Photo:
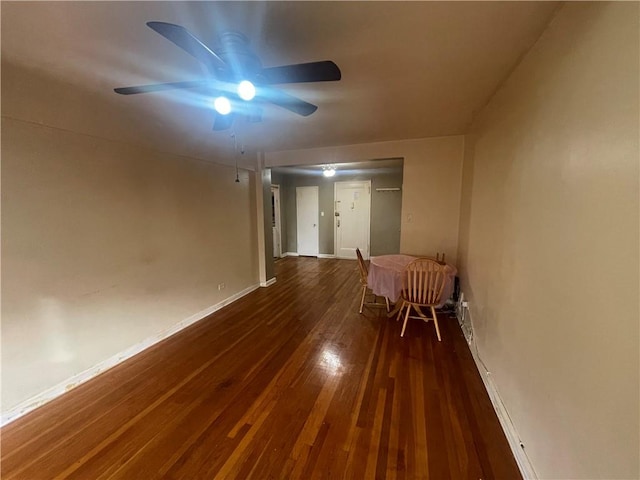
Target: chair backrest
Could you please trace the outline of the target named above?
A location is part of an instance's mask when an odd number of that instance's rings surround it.
[[[359,248],[356,248],[356,253],[359,267],[360,275],[360,280],[362,285],[367,285],[368,271],[368,270],[365,263]]]
[[[418,258],[407,265],[404,275],[404,282],[402,296],[410,302],[423,305],[439,305],[446,281],[445,268],[446,266],[431,258]]]
[[[436,261],[442,265],[444,265],[446,264],[445,259],[445,254],[443,251],[442,256],[442,258],[440,258],[440,254],[438,251],[436,254]]]

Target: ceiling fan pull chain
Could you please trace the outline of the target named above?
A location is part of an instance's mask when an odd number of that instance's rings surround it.
[[[235,183],[239,183],[240,182],[239,178],[238,161],[238,160],[237,138],[235,132],[232,132],[230,136],[233,138],[234,146],[234,155],[236,172],[236,176]],[[245,146],[241,147],[241,153],[244,154],[244,147]]]

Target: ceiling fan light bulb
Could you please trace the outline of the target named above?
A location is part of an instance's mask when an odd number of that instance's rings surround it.
[[[255,96],[256,90],[254,85],[250,81],[244,80],[238,84],[238,94],[243,100],[248,101],[252,100]]]
[[[336,172],[334,168],[330,168],[328,169],[324,169],[323,171],[323,175],[326,177],[330,177],[334,176]]]
[[[228,115],[231,111],[231,105],[229,99],[223,96],[219,96],[214,101],[214,107],[217,112],[222,115]]]

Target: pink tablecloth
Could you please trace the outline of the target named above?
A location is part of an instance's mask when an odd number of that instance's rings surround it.
[[[403,284],[403,273],[407,265],[413,260],[417,258],[413,256],[400,254],[384,255],[370,258],[368,277],[368,285],[375,295],[387,297],[391,302],[397,302],[400,296]],[[454,279],[458,269],[448,263],[446,267],[447,281],[444,288],[441,305],[451,296],[454,285]]]

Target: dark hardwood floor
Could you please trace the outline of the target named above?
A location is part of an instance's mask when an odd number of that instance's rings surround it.
[[[519,479],[520,475],[456,320],[441,318],[442,343],[437,342],[432,322],[410,321],[404,338],[400,337],[401,322],[387,318],[383,309],[368,309],[358,315],[360,287],[356,261],[289,257],[276,262],[277,284],[253,292],[198,323],[1,429],[1,470],[3,479],[208,478],[306,479],[311,478],[396,479]]]

